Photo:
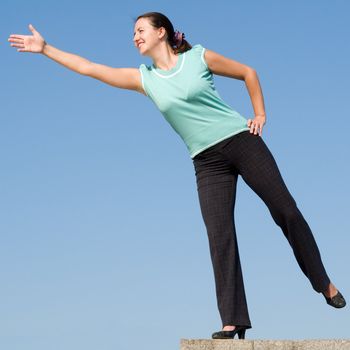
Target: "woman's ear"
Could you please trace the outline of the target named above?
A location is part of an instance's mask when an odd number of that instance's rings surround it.
[[[161,39],[166,35],[166,31],[164,27],[160,27],[159,29],[158,27],[158,35],[159,39]]]

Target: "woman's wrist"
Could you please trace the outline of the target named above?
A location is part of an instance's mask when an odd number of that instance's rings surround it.
[[[47,53],[45,52],[47,49],[48,43],[47,45],[46,41],[44,41],[43,50],[42,48],[41,54],[45,55]]]

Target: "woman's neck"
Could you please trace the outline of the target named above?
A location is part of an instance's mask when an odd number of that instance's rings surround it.
[[[152,57],[154,66],[162,70],[169,70],[176,66],[177,62],[178,58],[179,60],[178,54],[175,54],[168,44],[167,47],[160,50]]]

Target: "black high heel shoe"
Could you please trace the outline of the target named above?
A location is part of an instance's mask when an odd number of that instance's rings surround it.
[[[245,334],[246,328],[242,326],[236,326],[234,330],[230,331],[222,331],[216,332],[212,334],[212,339],[233,339],[237,333],[239,339],[245,339]]]
[[[328,304],[336,308],[341,308],[345,307],[346,303],[346,302],[342,294],[338,291],[336,295],[332,297],[327,297],[323,294],[324,298],[325,297],[327,304]]]

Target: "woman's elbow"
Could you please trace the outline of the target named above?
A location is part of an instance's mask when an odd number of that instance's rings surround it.
[[[257,75],[257,71],[252,67],[248,66],[247,70],[246,75]]]
[[[247,66],[244,76],[244,80],[246,80],[252,78],[257,78],[257,73],[255,69],[249,66]]]

